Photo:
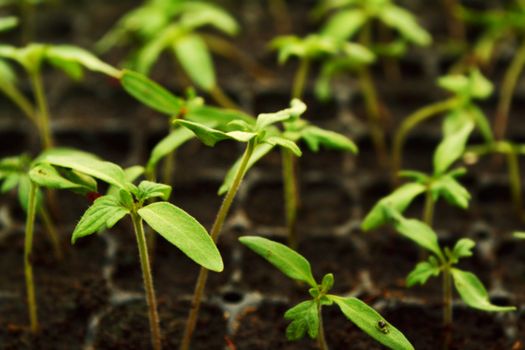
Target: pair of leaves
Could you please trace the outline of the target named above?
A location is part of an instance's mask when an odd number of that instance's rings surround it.
[[[478,69],[472,69],[468,76],[457,74],[449,75],[438,78],[438,86],[459,96],[462,96],[469,99],[487,99],[492,93],[494,88],[492,84],[488,79],[484,77]]]

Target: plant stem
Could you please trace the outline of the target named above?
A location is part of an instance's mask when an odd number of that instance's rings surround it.
[[[249,161],[255,147],[255,140],[249,141],[242,157],[240,165],[236,174],[234,180],[223,201],[217,215],[211,230],[210,235],[214,242],[217,242],[220,233],[227,215],[246,172]],[[202,299],[207,280],[208,272],[207,268],[201,267],[195,287],[191,304],[191,308],[187,319],[183,337],[180,348],[182,350],[188,350],[190,345],[192,336],[196,325]]]
[[[0,84],[0,90],[15,104],[32,123],[34,123],[37,128],[39,128],[39,123],[35,116],[35,111],[30,101],[22,94],[20,90],[15,87],[8,84]]]
[[[37,308],[34,283],[31,256],[36,212],[37,200],[36,202],[37,190],[37,186],[31,181],[29,196],[25,232],[24,255],[24,270],[26,282],[27,298],[31,332],[36,334],[39,330],[39,325],[37,313]]]
[[[324,329],[322,314],[322,308],[320,302],[318,302],[318,311],[319,327],[317,341],[318,339],[318,345],[320,349],[321,350],[327,350],[329,349],[326,341]]]
[[[463,41],[465,40],[465,28],[462,21],[457,17],[456,13],[456,9],[459,5],[458,4],[458,0],[444,0],[444,4],[448,19],[447,18],[448,24],[448,29],[452,37],[458,40]]]
[[[35,20],[34,19],[35,12],[34,5],[28,0],[20,0],[20,6],[22,21],[22,34],[21,38],[24,45],[32,41]]]
[[[63,260],[63,254],[58,233],[54,224],[47,210],[43,206],[40,210],[39,214],[43,222],[50,241],[52,245],[54,254],[57,260]]]
[[[268,5],[271,14],[274,18],[274,21],[278,31],[281,34],[289,33],[291,30],[291,24],[292,22],[289,13],[287,3],[283,0],[270,0]]]
[[[452,279],[451,275],[450,266],[448,263],[445,263],[443,271],[443,329],[445,334],[444,339],[444,349],[448,349],[451,341],[451,336],[453,316],[452,301]]]
[[[294,250],[297,246],[296,223],[299,200],[299,195],[296,168],[296,158],[290,150],[282,148],[281,152],[282,160],[282,172],[284,195],[285,212],[287,229],[289,246]]]
[[[423,215],[423,220],[428,226],[432,227],[434,211],[434,201],[432,195],[432,194],[429,188],[428,187],[425,195],[425,199]]]
[[[51,133],[50,128],[49,114],[48,107],[40,72],[36,70],[35,72],[30,72],[30,76],[37,103],[38,109],[38,118],[39,122],[41,137],[44,149],[48,149],[53,147],[53,141]]]
[[[507,126],[509,113],[514,91],[519,77],[525,64],[525,39],[518,49],[510,65],[505,74],[501,87],[500,99],[499,100],[496,112],[496,116],[494,126],[496,140],[503,140]]]
[[[161,337],[158,312],[157,311],[157,305],[154,288],[148,252],[142,219],[135,210],[131,215],[138,246],[140,260],[144,285],[149,313],[149,319],[151,335],[152,348],[156,350],[161,350]]]
[[[212,88],[209,92],[212,97],[220,106],[224,108],[238,110],[242,110],[229,96],[225,94],[223,90],[217,85],[216,86]]]
[[[306,85],[311,65],[311,61],[307,58],[302,58],[299,63],[299,66],[295,74],[293,83],[292,92],[292,98],[301,99],[303,95]]]
[[[455,98],[450,99],[428,105],[419,109],[405,118],[399,128],[396,132],[394,137],[392,161],[392,178],[394,183],[397,183],[397,174],[401,168],[402,162],[402,151],[408,132],[422,122],[430,118],[453,108],[459,101]]]
[[[511,151],[507,153],[507,161],[509,176],[509,180],[511,191],[511,196],[514,204],[514,208],[520,220],[525,220],[525,217],[523,211],[522,191],[521,184],[520,172],[518,159],[518,155],[515,151],[513,146]]]

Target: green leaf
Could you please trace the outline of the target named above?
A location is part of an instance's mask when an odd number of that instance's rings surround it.
[[[313,276],[309,262],[301,255],[285,245],[270,240],[262,237],[250,236],[244,236],[239,238],[240,242],[264,258],[277,268],[287,276],[293,279],[307,283],[312,287],[317,287],[317,284]]]
[[[365,23],[367,19],[367,14],[363,10],[357,9],[338,11],[337,13],[331,16],[321,31],[322,34],[332,37],[338,40],[344,41],[352,38]]]
[[[132,183],[142,175],[144,174],[144,168],[141,166],[135,165],[137,166],[132,166],[128,168],[124,169],[125,177],[128,182]],[[106,193],[108,195],[118,196],[120,190],[117,186],[110,185]]]
[[[168,200],[172,190],[172,187],[168,185],[149,181],[144,180],[139,184],[138,188],[138,192],[137,199],[143,201],[152,198],[159,197],[164,200]]]
[[[236,21],[230,14],[214,4],[203,2],[193,1],[195,2],[183,2],[180,6],[184,7],[184,14],[180,17],[180,22],[183,27],[193,30],[206,25],[210,25],[221,31],[230,35],[234,35],[238,33],[239,27]]]
[[[92,71],[99,72],[114,77],[118,78],[120,74],[120,71],[110,65],[105,63],[88,51],[76,46],[66,45],[55,45],[57,46],[48,45],[46,52],[46,57],[51,60],[57,60],[63,62],[71,62],[82,65],[84,67]]]
[[[143,218],[146,223],[167,240],[178,248],[191,259],[200,265],[210,270],[218,272],[222,271],[224,267],[221,256],[216,246],[205,228],[193,217],[181,209],[167,202],[157,202],[144,207],[138,210],[138,214]]]
[[[17,26],[19,22],[17,17],[13,16],[5,16],[7,17],[0,18],[0,32],[8,31],[9,30]]]
[[[406,178],[418,183],[422,184],[426,184],[430,181],[430,177],[426,174],[422,172],[410,170],[403,170],[398,172],[398,176],[402,178]]]
[[[456,243],[451,253],[453,259],[454,259],[453,263],[457,263],[458,262],[460,258],[473,256],[472,255],[472,249],[475,247],[476,243],[472,240],[467,238],[463,238],[456,242]]]
[[[169,115],[178,115],[181,109],[184,105],[184,101],[180,98],[175,96],[162,86],[151,80],[142,74],[128,70],[123,70],[120,81],[125,91],[145,105],[159,112]]]
[[[494,88],[492,83],[488,79],[484,77],[478,69],[472,69],[470,76],[471,86],[470,93],[472,97],[481,99],[485,99],[489,97],[493,92]]]
[[[100,231],[107,228],[111,228],[127,214],[129,213],[129,210],[122,206],[117,198],[110,196],[102,196],[95,200],[93,204],[88,208],[76,226],[72,235],[72,243],[74,244],[77,240],[77,239]]]
[[[187,128],[193,132],[205,145],[210,146],[214,146],[217,142],[225,140],[234,140],[240,142],[247,142],[257,135],[256,133],[240,131],[225,132],[215,129],[209,127],[205,125],[184,120],[175,120],[175,123]]]
[[[407,277],[407,287],[411,287],[418,283],[421,285],[425,284],[428,279],[433,276],[438,276],[440,272],[440,269],[434,256],[430,256],[428,261],[421,262],[417,264],[415,268],[411,271]]]
[[[4,193],[8,192],[18,186],[20,179],[21,175],[17,173],[12,173],[1,177],[0,180],[2,180],[2,184],[0,188],[0,193]]]
[[[460,184],[456,179],[451,176],[447,174],[442,176],[433,182],[430,189],[434,194],[435,198],[439,197],[443,197],[448,203],[467,210],[471,196],[467,189]]]
[[[78,189],[85,188],[84,184],[75,183],[62,176],[53,166],[44,163],[40,163],[33,167],[29,172],[29,176],[34,183],[41,187],[56,189]],[[85,190],[92,190],[92,188],[88,188]]]
[[[31,182],[30,178],[26,175],[19,176],[18,185],[18,200],[23,210],[27,213],[29,202],[29,198]],[[43,203],[42,196],[42,192],[37,188],[36,197],[36,207],[41,208]]]
[[[382,317],[379,313],[357,298],[351,297],[345,298],[333,295],[328,295],[328,298],[334,301],[339,307],[341,311],[346,317],[363,331],[380,343],[392,349],[399,350],[415,349],[412,345],[400,331]]]
[[[194,122],[204,124],[208,124],[212,125],[215,124],[218,126],[224,126],[234,121],[241,120],[251,125],[255,125],[255,118],[244,113],[240,111],[221,108],[210,106],[200,105],[195,106],[191,106],[188,110],[185,119]]]
[[[468,110],[469,114],[475,123],[477,127],[484,139],[486,143],[491,143],[495,140],[492,132],[492,128],[487,118],[480,108],[474,105],[469,105]]]
[[[407,219],[394,210],[389,208],[390,216],[393,220],[393,224],[397,232],[416,243],[423,248],[428,250],[442,259],[443,254],[439,246],[437,234],[427,225],[423,222],[415,219]]]
[[[453,75],[449,75],[438,78],[438,86],[444,89],[459,95],[464,95],[468,93],[469,87],[469,79],[463,75],[455,74]]]
[[[316,301],[312,300],[308,300],[300,303],[285,312],[284,318],[292,321],[288,326],[286,330],[286,336],[288,340],[298,340],[304,337],[304,336],[307,331],[310,338],[314,339],[317,337],[319,329],[319,320]]]
[[[424,185],[417,183],[407,183],[398,188],[394,192],[380,200],[370,211],[362,222],[361,227],[365,232],[376,228],[386,223],[389,219],[385,210],[386,207],[390,207],[402,213],[418,195],[426,191],[426,187]]]
[[[301,137],[312,151],[317,152],[321,146],[331,149],[344,151],[348,151],[353,153],[357,153],[358,151],[357,147],[352,140],[341,134],[331,131],[322,129],[318,127],[314,126],[306,126],[301,132]]]
[[[256,123],[256,130],[262,130],[271,125],[288,120],[288,119],[297,117],[301,115],[305,112],[307,107],[301,100],[297,99],[293,99],[290,104],[290,108],[284,109],[280,111],[273,113],[263,113],[258,115]]]
[[[334,283],[334,277],[332,273],[328,273],[327,275],[326,273],[322,280],[321,287],[324,292],[325,292],[329,291],[332,287]]]
[[[384,6],[380,13],[380,16],[383,22],[389,26],[395,28],[404,37],[409,41],[421,46],[428,46],[432,41],[431,35],[418,24],[415,17],[408,11],[400,7],[393,4],[389,4]]]
[[[373,63],[376,59],[376,55],[365,46],[359,44],[348,42],[343,43],[342,51],[352,63],[357,66],[361,66]]]
[[[302,154],[302,152],[295,142],[280,136],[270,136],[272,137],[265,138],[264,141],[265,142],[273,146],[279,146],[292,152],[295,156],[300,157]]]
[[[155,168],[159,161],[176,150],[180,146],[194,137],[194,133],[186,128],[177,128],[172,131],[155,146],[152,151],[146,167],[148,172],[152,172]]]
[[[521,239],[525,239],[525,232],[514,232],[513,235],[516,238]]]
[[[454,281],[455,286],[464,302],[468,305],[473,308],[491,312],[507,312],[516,310],[516,308],[512,306],[498,306],[491,303],[487,292],[480,280],[472,273],[453,268],[451,271]]]
[[[211,91],[216,85],[215,73],[211,56],[203,39],[197,35],[192,34],[188,34],[176,40],[173,46],[176,55],[183,68],[193,82],[206,91]]]
[[[459,129],[454,133],[446,136],[438,146],[434,154],[433,162],[434,166],[434,174],[439,175],[445,173],[450,166],[464,154],[467,141],[474,127],[473,120],[469,120],[464,123],[463,127]]]

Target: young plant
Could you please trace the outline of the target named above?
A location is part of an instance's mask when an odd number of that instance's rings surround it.
[[[24,47],[18,48],[7,45],[0,45],[0,89],[23,113],[38,129],[43,148],[49,148],[53,146],[53,140],[50,128],[50,119],[47,100],[45,94],[45,90],[42,79],[42,64],[47,63],[61,70],[74,79],[78,80],[82,78],[84,68],[105,74],[112,77],[118,77],[119,71],[99,59],[87,51],[76,46],[39,44],[30,44]],[[20,90],[16,84],[16,76],[5,60],[13,61],[19,64],[26,72],[30,81],[35,103],[31,102]]]
[[[438,242],[438,237],[431,227],[418,220],[404,218],[398,211],[391,207],[386,207],[385,211],[397,232],[415,243],[422,248],[427,250],[430,254],[428,259],[417,264],[407,277],[407,286],[411,287],[417,284],[424,285],[430,277],[443,275],[443,326],[446,333],[444,345],[448,348],[450,341],[450,332],[452,328],[453,316],[453,291],[452,282],[463,301],[471,308],[489,312],[507,312],[517,310],[512,306],[498,306],[491,303],[487,291],[476,275],[471,272],[460,269],[456,266],[462,258],[471,257],[475,242],[467,238],[462,238],[458,240],[452,249],[448,247],[442,248]]]
[[[72,235],[72,243],[80,238],[112,227],[128,214],[131,218],[137,242],[148,308],[152,347],[157,350],[161,349],[161,334],[155,293],[143,223],[145,221],[152,229],[178,248],[196,263],[207,269],[219,272],[223,270],[223,263],[218,249],[204,227],[193,217],[181,209],[166,201],[171,192],[171,186],[149,181],[141,181],[138,186],[133,184],[124,170],[115,164],[87,155],[50,154],[42,158],[33,170],[39,177],[33,176],[32,180],[40,185],[50,187],[56,186],[57,181],[56,174],[69,169],[110,184],[116,188],[108,194],[100,197],[88,208],[78,223]],[[161,201],[149,203],[160,198]]]
[[[330,15],[320,34],[344,41],[357,37],[360,44],[372,50],[378,56],[401,56],[405,51],[405,43],[408,42],[423,46],[431,44],[431,37],[417,22],[415,16],[403,8],[396,5],[390,0],[345,0],[341,1],[329,0],[322,0],[314,14],[318,17]],[[388,161],[384,136],[384,128],[381,123],[386,119],[384,109],[381,104],[371,73],[367,65],[362,65],[358,71],[359,80],[368,115],[371,135],[380,164],[386,165]],[[376,20],[383,26],[396,31],[399,37],[386,43],[379,42],[372,37],[373,25]],[[332,69],[336,71],[342,67],[336,64]]]
[[[303,103],[298,100],[293,100],[290,108],[275,113],[259,115],[254,123],[241,120],[232,121],[223,129],[210,127],[204,123],[199,123],[180,119],[175,122],[192,131],[206,146],[214,146],[218,141],[231,140],[247,144],[240,161],[235,164],[232,178],[227,175],[227,192],[211,229],[211,238],[217,242],[225,220],[235,196],[248,169],[266,154],[275,146],[288,149],[297,156],[301,156],[301,150],[294,142],[283,136],[275,124],[287,121],[302,113],[305,107]],[[197,320],[201,302],[207,279],[208,272],[206,268],[201,268],[192,299],[192,306],[188,318],[182,342],[181,349],[185,350],[189,348],[192,336]]]
[[[417,171],[400,171],[399,176],[412,180],[396,189],[390,194],[379,201],[364,219],[361,226],[363,230],[368,231],[386,223],[388,219],[385,215],[385,207],[393,207],[402,214],[420,194],[424,194],[425,198],[422,219],[427,225],[432,226],[435,204],[439,198],[443,198],[450,204],[466,210],[471,197],[469,193],[456,179],[466,173],[465,168],[450,169],[453,164],[463,156],[468,138],[474,127],[474,123],[471,119],[463,118],[456,120],[458,114],[453,114],[444,122],[444,138],[435,151],[433,159],[434,172],[430,175]]]
[[[453,94],[453,96],[443,101],[437,102],[421,108],[405,118],[394,136],[393,152],[392,159],[393,180],[396,181],[396,177],[402,165],[402,151],[407,136],[409,132],[421,123],[431,118],[438,116],[445,115],[445,119],[443,124],[444,140],[462,139],[471,134],[465,130],[469,128],[471,132],[474,128],[469,126],[473,123],[479,130],[487,144],[492,143],[494,139],[489,123],[482,111],[476,104],[476,100],[482,100],[487,98],[492,94],[493,86],[477,69],[472,69],[468,76],[456,74],[444,76],[438,79],[437,85]],[[442,153],[447,153],[445,148]],[[450,141],[452,147],[454,143]]]
[[[201,1],[175,0],[146,0],[144,4],[126,14],[97,44],[98,50],[104,52],[115,46],[126,44],[134,38],[138,43],[138,48],[133,51],[126,63],[127,66],[147,75],[164,50],[169,51],[195,85],[208,93],[222,106],[232,108],[237,107],[222,90],[217,83],[213,62],[207,42],[208,37],[198,32],[201,28],[209,26],[231,36],[235,35],[239,30],[238,25],[233,17],[224,10],[213,4]],[[225,43],[212,35],[210,40],[217,46],[223,47]],[[228,45],[227,51],[231,49]]]
[[[296,281],[305,283],[309,288],[310,299],[302,302],[286,311],[284,318],[291,321],[286,330],[287,340],[298,340],[308,334],[310,338],[317,339],[320,350],[327,350],[328,346],[326,341],[322,315],[323,306],[337,305],[343,314],[347,318],[363,331],[380,343],[392,349],[413,349],[412,345],[401,332],[388,322],[376,311],[360,300],[354,297],[344,297],[328,293],[334,284],[334,277],[332,273],[325,274],[320,284],[314,279],[309,261],[300,254],[284,245],[265,238],[253,236],[244,236],[239,238],[240,242],[272,264],[288,277]]]

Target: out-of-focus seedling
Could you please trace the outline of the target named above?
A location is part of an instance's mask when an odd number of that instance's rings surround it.
[[[171,186],[144,180],[137,186],[130,182],[125,171],[117,165],[88,155],[51,154],[41,158],[32,171],[32,180],[42,186],[56,188],[56,173],[61,171],[69,169],[106,182],[118,189],[109,194],[99,197],[86,211],[76,226],[72,236],[73,243],[80,238],[112,227],[127,215],[131,216],[138,247],[141,266],[149,313],[152,347],[157,350],[161,349],[161,335],[157,310],[157,305],[143,224],[143,220],[155,231],[186,254],[192,260],[210,270],[219,272],[223,270],[223,263],[219,251],[204,227],[193,217],[181,209],[166,201],[171,192]],[[160,198],[160,202],[149,203]]]
[[[209,45],[227,52],[231,52],[232,48],[227,41],[221,40],[216,36],[202,34],[198,31],[204,27],[211,27],[228,35],[235,35],[239,30],[238,24],[230,14],[216,5],[204,1],[172,0],[146,0],[144,4],[128,13],[118,21],[114,28],[103,37],[97,44],[98,50],[102,52],[106,51],[113,47],[135,42],[139,45],[132,53],[125,64],[129,67],[147,75],[164,51],[171,52],[186,74],[196,86],[209,93],[222,106],[232,108],[237,107],[222,90],[217,83],[215,70],[209,49]]]
[[[517,309],[512,306],[498,306],[491,303],[487,292],[482,283],[475,274],[456,267],[460,259],[472,256],[472,250],[476,243],[468,238],[460,238],[452,248],[447,247],[443,248],[438,244],[438,237],[431,227],[420,221],[413,219],[405,219],[397,210],[386,206],[385,211],[397,232],[415,243],[422,248],[427,250],[431,254],[427,260],[417,264],[407,277],[407,286],[411,287],[417,284],[425,284],[430,277],[443,275],[443,323],[445,334],[445,339],[444,343],[447,348],[450,344],[450,332],[452,328],[453,316],[453,291],[452,282],[464,302],[471,308],[491,312],[507,312]]]
[[[118,77],[119,71],[100,60],[89,52],[79,47],[66,45],[30,44],[24,47],[18,48],[7,45],[0,45],[0,89],[24,114],[38,128],[43,148],[49,148],[53,146],[53,141],[50,129],[50,120],[47,100],[41,72],[45,62],[61,70],[75,80],[80,80],[83,76],[83,68],[98,72],[114,77]],[[20,90],[17,86],[16,75],[5,60],[11,60],[21,65],[29,77],[35,102],[31,102]]]
[[[308,286],[311,299],[302,302],[289,309],[284,315],[285,319],[292,321],[286,329],[286,335],[289,340],[299,340],[307,334],[311,339],[317,339],[320,350],[327,350],[328,346],[325,337],[322,314],[323,306],[337,305],[346,318],[378,342],[392,349],[414,349],[410,343],[400,331],[382,317],[379,313],[359,299],[352,297],[346,297],[328,294],[334,283],[334,277],[332,273],[325,274],[319,285],[313,276],[310,264],[307,259],[295,251],[280,243],[275,242],[265,238],[253,236],[244,236],[239,238],[240,242],[268,261],[288,277],[296,281],[304,283]]]
[[[525,241],[525,232],[514,232],[513,235],[514,237],[520,239],[524,239]]]

